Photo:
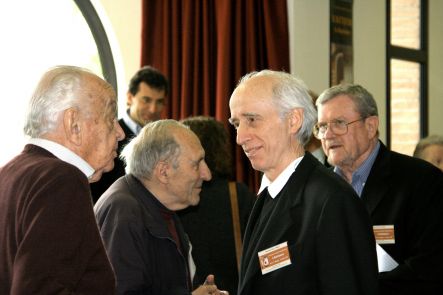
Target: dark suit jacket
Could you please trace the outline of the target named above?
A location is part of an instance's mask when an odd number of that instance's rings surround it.
[[[381,144],[379,153],[375,161],[368,178],[361,197],[369,212],[374,225],[394,225],[395,233],[395,244],[387,244],[381,245],[400,265],[392,271],[380,274],[380,290],[384,294],[443,294],[443,229],[442,225],[443,217],[443,172],[424,161],[387,150],[385,146]]]
[[[322,164],[307,152],[303,159],[275,200],[276,204],[267,221],[259,230],[259,235],[250,236],[259,215],[263,204],[263,196],[259,197],[252,211],[245,234],[238,295],[285,294],[297,295],[302,294],[310,295],[377,294],[377,268],[375,244],[369,217],[358,197],[349,185]],[[292,264],[269,273],[262,275],[259,264],[257,253],[287,240]]]
[[[123,130],[125,135],[124,139],[118,143],[118,150],[117,152],[118,156],[114,160],[114,166],[113,170],[103,174],[101,178],[98,182],[92,183],[90,186],[94,205],[98,199],[117,179],[125,174],[125,164],[119,157],[122,150],[126,145],[135,135],[129,128],[125,123],[123,119],[120,119],[118,122]]]

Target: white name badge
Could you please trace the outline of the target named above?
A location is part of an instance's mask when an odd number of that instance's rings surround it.
[[[261,271],[263,275],[291,264],[290,254],[288,249],[287,242],[282,243],[277,245],[259,252],[258,253],[259,262],[260,262]]]
[[[373,230],[376,242],[379,244],[395,244],[395,240],[394,225],[375,225],[374,227],[373,225]]]

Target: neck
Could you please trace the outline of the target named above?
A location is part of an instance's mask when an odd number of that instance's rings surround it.
[[[373,138],[375,139],[371,140],[367,148],[358,158],[349,160],[349,163],[344,163],[344,165],[338,165],[345,179],[348,183],[352,183],[352,177],[354,172],[359,169],[369,156],[375,148],[378,141],[378,138]]]
[[[281,157],[280,156],[279,164],[276,168],[265,171],[264,172],[266,176],[270,181],[274,181],[284,170],[288,165],[296,159],[300,157],[304,156],[305,152],[303,146],[297,145],[293,145],[293,148],[285,155]]]

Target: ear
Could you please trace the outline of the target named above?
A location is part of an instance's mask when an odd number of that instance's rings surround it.
[[[367,118],[366,118],[365,122],[366,130],[367,128],[369,138],[372,138],[376,136],[379,124],[379,120],[378,116],[371,116]]]
[[[289,127],[292,134],[294,134],[298,132],[302,125],[303,121],[303,109],[299,108],[295,108],[290,112],[288,117],[289,123]]]
[[[65,133],[67,140],[79,147],[82,143],[81,131],[82,131],[81,127],[80,116],[79,111],[75,108],[70,108],[66,110],[65,110],[63,114],[63,125]]]
[[[127,94],[127,99],[126,104],[128,107],[132,105],[134,96],[128,91]]]
[[[159,161],[156,165],[154,169],[154,174],[155,176],[161,183],[166,184],[169,182],[170,171],[171,167],[168,162],[163,161]]]

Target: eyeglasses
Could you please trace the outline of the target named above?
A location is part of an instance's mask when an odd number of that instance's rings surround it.
[[[347,121],[337,119],[330,122],[319,123],[315,124],[313,128],[313,132],[314,136],[318,139],[323,139],[327,130],[329,129],[336,135],[343,135],[347,133],[348,131],[348,125],[352,124],[359,121],[365,120],[368,117],[364,117],[350,122],[345,122]]]

